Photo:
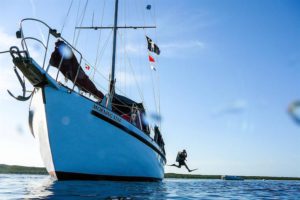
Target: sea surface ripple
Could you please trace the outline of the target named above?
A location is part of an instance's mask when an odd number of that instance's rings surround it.
[[[300,181],[270,181],[256,180],[236,181],[208,180],[166,179],[161,182],[148,183],[130,182],[91,181],[56,181],[45,175],[17,175],[5,174],[0,176],[0,199],[77,199],[127,199],[179,199],[300,199]]]

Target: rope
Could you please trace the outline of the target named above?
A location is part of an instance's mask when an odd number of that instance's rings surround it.
[[[100,29],[99,34],[97,46],[97,50],[95,62],[95,69],[97,69],[98,59],[99,52],[101,41],[100,43],[101,39],[102,32]],[[104,1],[103,4],[102,14],[101,19],[100,26],[102,26],[103,22],[104,14],[106,3],[106,1]],[[94,70],[94,73],[92,77],[92,80],[94,80],[95,72]]]
[[[152,70],[151,71],[151,75],[152,87],[153,85],[152,90],[153,91],[154,101],[156,110],[160,115],[160,93],[159,89],[156,90],[158,90],[157,94],[158,93],[156,97],[155,86],[155,84],[153,78],[154,80],[153,75],[154,77]],[[153,22],[154,20],[154,25],[156,26],[155,14],[154,13]],[[145,37],[145,39],[147,34],[145,29],[143,29]],[[156,81],[159,81],[159,76],[157,72],[156,75],[157,73],[157,78],[158,80]],[[145,23],[145,16],[143,15],[144,25]],[[156,64],[158,60],[156,56],[155,59]],[[150,56],[150,52],[148,50],[148,56]],[[155,30],[155,35],[157,35],[156,28]],[[149,62],[149,66],[151,69],[151,65]],[[149,10],[150,14],[152,13]],[[146,5],[146,1],[144,1],[145,3]],[[158,85],[157,88],[159,88]]]
[[[135,74],[129,58],[128,57],[126,50],[125,51],[125,57],[128,61],[128,63],[133,75],[135,83],[136,83],[140,97],[141,97],[142,101],[144,101],[144,98],[140,87],[139,86],[139,85],[136,79],[136,75]],[[121,39],[122,41],[122,36]]]
[[[10,53],[10,50],[6,50],[8,51],[0,51],[0,54],[9,53]]]
[[[81,16],[81,21],[79,26],[82,26],[83,21],[85,16],[85,14],[89,0],[86,0],[85,6],[84,7],[83,12]],[[73,45],[74,46],[76,47],[78,40],[81,30],[80,28],[77,34],[77,36]]]
[[[151,76],[152,86],[153,93],[154,101],[156,109],[157,109],[157,101],[156,97],[155,88],[153,77],[153,72],[151,72]]]
[[[80,0],[79,2],[77,12],[75,22],[75,28],[77,26],[79,19],[79,13],[81,2]],[[77,29],[74,28],[73,36],[72,45],[74,45],[76,32]]]
[[[62,34],[64,28],[68,17],[72,6],[73,4],[73,0],[71,0],[71,2],[69,8],[67,12],[67,14],[64,21],[62,28],[60,32]]]
[[[158,114],[161,115],[161,111],[160,98],[160,88],[159,90],[160,86],[159,88],[160,80],[159,73],[155,74],[157,75],[157,80],[158,86],[157,84],[158,96]],[[153,11],[154,9],[153,13],[154,13],[152,17],[153,17],[154,25],[157,26],[156,17],[156,0],[154,0],[154,6]],[[153,30],[155,31],[155,35],[158,42],[157,34],[158,36],[157,31],[157,29]],[[161,123],[160,121],[160,125],[161,127]],[[151,15],[151,12],[150,13]]]

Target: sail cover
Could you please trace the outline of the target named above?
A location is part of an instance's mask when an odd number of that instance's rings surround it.
[[[88,92],[92,94],[96,97],[100,99],[103,99],[103,93],[97,89],[95,85],[84,72],[78,61],[70,47],[64,42],[60,40],[58,40],[55,44],[55,49],[51,56],[49,63],[53,66],[57,68],[59,68],[60,72],[62,72],[65,77],[69,79],[74,83],[74,81],[76,81],[75,85],[85,92]],[[78,75],[76,80],[76,75],[78,70],[79,70]]]

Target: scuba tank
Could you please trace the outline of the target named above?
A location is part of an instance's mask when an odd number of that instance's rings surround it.
[[[178,152],[176,159],[176,162],[179,162],[181,159],[181,152]]]

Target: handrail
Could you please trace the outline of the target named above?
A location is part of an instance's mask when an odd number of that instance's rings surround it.
[[[82,55],[80,51],[78,50],[72,45],[64,38],[62,37],[60,33],[58,33],[56,29],[52,29],[48,24],[41,20],[34,18],[25,18],[21,20],[20,25],[20,30],[22,41],[22,48],[27,50],[29,53],[27,45],[25,40],[28,39],[32,39],[37,41],[42,44],[45,48],[45,53],[43,63],[43,70],[45,66],[45,61],[47,54],[50,36],[50,34],[56,38],[60,39],[64,42],[73,50],[80,56],[78,69],[77,70],[76,75],[74,80],[73,85],[71,92],[73,92],[76,85],[76,83],[80,69],[81,64],[83,56]],[[46,46],[41,40],[31,37],[24,37],[23,30],[23,22],[25,22],[26,21],[34,21],[42,24],[49,29]],[[58,71],[57,78],[59,73],[59,68]],[[23,44],[24,42],[25,46],[24,48]]]
[[[22,23],[25,21],[36,21],[41,23],[47,27],[47,28],[51,29],[51,27],[47,24],[41,20],[34,18],[26,18],[22,19],[20,23],[20,27],[22,27]]]
[[[46,50],[46,47],[42,41],[36,38],[32,37],[24,37],[21,41],[22,48],[24,49],[24,43],[26,43],[25,40],[34,40],[42,44],[42,45]]]

